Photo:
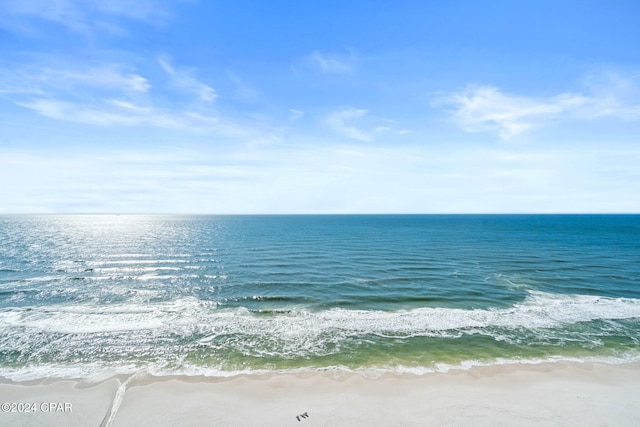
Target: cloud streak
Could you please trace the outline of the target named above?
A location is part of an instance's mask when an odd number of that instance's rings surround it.
[[[159,63],[168,77],[164,80],[157,80],[153,83],[147,78],[133,70],[117,64],[107,64],[100,66],[58,69],[41,66],[22,67],[18,69],[0,69],[0,95],[10,100],[13,104],[30,110],[41,116],[56,120],[105,127],[147,127],[183,131],[191,133],[211,134],[232,138],[256,139],[261,140],[276,131],[268,127],[254,123],[246,124],[246,119],[237,120],[214,109],[209,105],[219,96],[212,88],[193,77],[195,69],[174,66],[165,60]],[[168,85],[178,88],[182,96],[173,97],[168,103],[162,89]]]
[[[502,93],[498,88],[487,86],[471,86],[462,92],[456,93],[439,102],[453,106],[451,114],[454,121],[467,132],[482,132],[489,131],[498,133],[502,139],[509,139],[530,129],[542,121],[561,115],[572,109],[585,104],[588,100],[581,96],[571,95],[564,95],[548,100],[538,100]]]
[[[25,0],[18,1],[7,0],[0,0],[0,7],[4,13],[0,15],[0,25],[4,27],[20,33],[36,36],[40,34],[39,21],[47,21],[61,26],[72,32],[89,36],[99,32],[121,36],[129,33],[117,21],[122,18],[154,24],[162,23],[167,19],[168,13],[162,2],[155,0],[141,0],[137,1],[115,0]]]
[[[304,57],[303,62],[309,67],[320,71],[326,74],[346,74],[354,72],[356,68],[356,63],[354,54],[351,51],[348,55],[340,54],[331,54],[314,51],[314,52]]]
[[[335,132],[349,138],[367,142],[373,140],[376,135],[380,133],[392,129],[387,125],[376,125],[375,122],[381,122],[381,119],[371,119],[367,117],[369,110],[350,107],[346,107],[328,114],[324,119],[324,124]]]
[[[73,97],[75,93],[86,93],[87,89],[94,93],[104,93],[114,92],[130,94],[143,94],[149,91],[152,87],[149,80],[134,72],[128,70],[124,67],[112,64],[104,64],[86,69],[58,69],[47,67],[30,66],[17,68],[13,67],[0,70],[0,93],[10,95],[28,94],[35,95],[43,95],[64,94],[68,97]]]
[[[640,120],[640,99],[637,95],[637,87],[633,81],[611,74],[606,82],[598,86],[592,85],[589,94],[575,93],[563,93],[553,97],[543,98],[529,97],[505,93],[493,86],[477,86],[471,85],[461,91],[445,95],[435,100],[431,106],[447,108],[453,121],[467,132],[496,132],[502,139],[507,140],[548,123],[560,120],[586,120],[604,117],[609,117],[626,120]],[[637,96],[628,96],[635,91]]]
[[[195,71],[187,68],[175,68],[170,62],[169,58],[165,57],[162,57],[157,60],[165,72],[170,76],[172,85],[180,89],[182,89],[194,95],[202,101],[211,102],[215,100],[218,96],[215,90],[211,87],[194,77]]]
[[[106,65],[101,67],[92,68],[84,72],[65,70],[59,70],[45,69],[38,77],[41,83],[53,86],[80,85],[87,87],[99,87],[125,91],[126,92],[147,92],[151,87],[150,81],[136,73],[124,71],[122,67],[115,65]]]
[[[47,99],[37,99],[32,101],[18,102],[16,104],[34,111],[42,116],[57,120],[106,127],[122,126],[129,127],[148,127],[184,131],[192,133],[209,133],[232,138],[249,138],[258,136],[258,132],[251,127],[238,124],[231,120],[212,113],[204,114],[188,110],[183,112],[169,111],[152,106],[139,105],[126,100],[114,99],[103,100],[98,103],[86,104]]]

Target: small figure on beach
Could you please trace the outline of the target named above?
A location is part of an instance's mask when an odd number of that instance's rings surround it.
[[[307,418],[309,417],[308,412],[304,412],[303,414],[297,415],[296,414],[296,418],[299,422],[300,420],[300,418]]]

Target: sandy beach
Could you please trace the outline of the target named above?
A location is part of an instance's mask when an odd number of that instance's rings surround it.
[[[384,375],[373,380],[360,374],[337,372],[259,375],[246,375],[229,378],[189,377],[154,377],[143,374],[88,380],[48,380],[25,382],[3,381],[0,385],[0,399],[3,403],[0,424],[7,426],[240,426],[432,426],[637,426],[640,413],[637,397],[640,392],[640,364],[547,363],[535,365],[503,365],[421,375]]]

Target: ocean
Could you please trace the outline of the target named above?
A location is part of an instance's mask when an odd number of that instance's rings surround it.
[[[386,372],[417,374],[483,365],[561,361],[602,361],[612,363],[640,360],[640,215],[302,215],[266,216],[57,215],[0,216],[0,376],[16,380],[43,378],[78,378],[145,371],[154,375],[194,375],[229,376],[244,373],[319,371],[353,371],[373,376]]]

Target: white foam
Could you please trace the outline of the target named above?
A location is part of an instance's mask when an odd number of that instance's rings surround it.
[[[13,367],[0,367],[0,377],[6,378],[15,381],[28,381],[46,378],[67,379],[86,379],[90,382],[99,382],[107,378],[124,374],[133,374],[140,369],[132,364],[123,364],[111,367],[105,364],[97,363],[86,363],[82,364],[65,365],[61,364],[34,364],[24,367],[17,368]]]
[[[299,308],[266,316],[255,314],[244,308],[220,309],[218,302],[204,301],[188,297],[169,302],[153,303],[149,301],[108,305],[56,305],[41,307],[13,308],[0,311],[0,329],[20,327],[48,332],[81,333],[151,329],[162,329],[168,332],[184,332],[185,325],[191,334],[195,329],[207,335],[216,335],[220,333],[278,337],[287,341],[317,336],[330,332],[341,336],[370,334],[386,337],[403,338],[417,336],[442,336],[449,333],[455,336],[462,330],[481,330],[486,328],[525,329],[551,328],[582,322],[605,320],[640,319],[640,300],[628,298],[611,298],[581,295],[562,295],[531,291],[529,296],[521,303],[508,308],[470,309],[427,307],[401,311],[357,310],[338,308],[317,312]]]
[[[0,367],[0,378],[6,378],[15,381],[27,381],[43,379],[81,379],[86,383],[97,383],[116,376],[128,375],[162,377],[175,376],[228,378],[243,375],[255,376],[277,374],[294,374],[320,372],[330,372],[339,377],[346,374],[358,374],[370,379],[375,379],[385,374],[391,373],[397,375],[407,374],[419,376],[435,373],[447,373],[481,367],[508,365],[536,365],[548,363],[601,363],[615,365],[640,362],[640,354],[630,353],[618,356],[586,357],[581,358],[561,356],[552,356],[545,358],[524,359],[518,358],[498,358],[490,360],[466,360],[455,364],[437,363],[430,366],[416,366],[400,365],[390,366],[374,365],[354,369],[341,365],[318,367],[305,367],[285,369],[224,369],[220,367],[185,364],[172,368],[156,364],[150,364],[143,367],[132,364],[120,364],[120,365],[93,363],[67,365],[57,364],[44,364],[18,368]]]
[[[601,338],[609,334],[633,337],[640,321],[640,300],[579,295],[565,295],[531,292],[524,301],[509,308],[475,309],[471,310],[437,307],[391,312],[376,310],[351,310],[339,308],[316,312],[300,307],[284,312],[265,314],[252,312],[245,308],[225,308],[216,302],[187,297],[168,302],[157,302],[144,298],[140,302],[106,305],[86,304],[0,309],[0,346],[7,349],[19,345],[19,352],[34,358],[47,357],[51,349],[42,346],[49,342],[57,342],[54,348],[64,353],[86,353],[88,348],[98,348],[117,339],[121,348],[114,349],[133,361],[140,351],[155,358],[179,361],[178,351],[184,352],[179,340],[209,354],[227,354],[231,351],[254,357],[299,358],[337,354],[376,338],[405,339],[417,337],[458,338],[464,335],[484,335],[499,341],[514,342],[524,339],[531,344],[551,342],[577,342],[582,347],[603,346]],[[602,319],[604,324],[587,326],[588,332],[580,333],[565,326]],[[632,326],[621,324],[618,320],[632,320]],[[66,334],[63,338],[52,334]]]
[[[216,303],[208,303],[200,301],[195,298],[186,298],[172,302],[154,305],[147,302],[136,304],[91,305],[84,304],[72,305],[61,305],[41,307],[16,308],[0,311],[0,330],[7,328],[23,328],[52,333],[83,334],[121,331],[166,329],[168,325],[178,326],[196,320],[193,314],[208,307],[215,307]]]

